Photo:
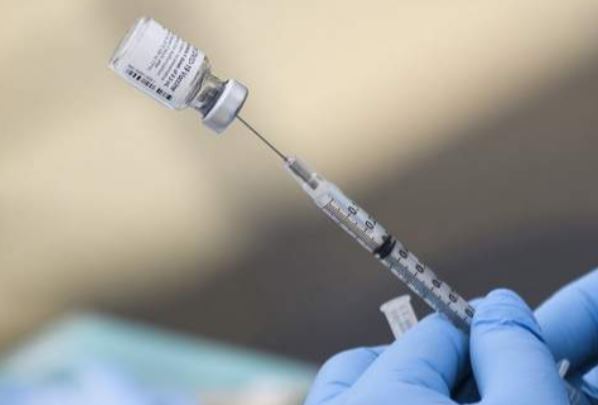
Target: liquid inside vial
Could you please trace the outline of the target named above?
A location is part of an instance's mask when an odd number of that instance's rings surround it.
[[[171,109],[181,109],[191,106],[200,112],[206,125],[217,132],[224,130],[232,121],[242,106],[247,96],[247,88],[237,81],[232,80],[224,81],[213,75],[206,55],[200,50],[150,18],[142,17],[134,25],[119,44],[110,61],[109,67],[130,84]]]

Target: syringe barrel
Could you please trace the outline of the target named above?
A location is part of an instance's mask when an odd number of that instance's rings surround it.
[[[298,159],[292,157],[287,160],[286,166],[319,208],[329,217],[388,268],[414,292],[436,311],[444,314],[458,327],[468,333],[474,311],[469,303],[442,281],[414,255],[410,252],[397,240],[377,221],[373,217],[347,196],[335,185],[313,171]]]
[[[382,263],[391,270],[392,273],[400,279],[432,308],[448,317],[455,325],[468,334],[474,314],[474,309],[466,300],[452,289],[448,284],[443,281],[429,268],[424,264],[398,241],[397,242],[391,253],[386,258],[379,258]]]
[[[289,157],[286,166],[293,176],[321,210],[356,240],[366,249],[373,253],[385,243],[389,236],[387,231],[373,218],[353,201],[344,194],[338,187],[310,169],[306,164],[294,157]]]

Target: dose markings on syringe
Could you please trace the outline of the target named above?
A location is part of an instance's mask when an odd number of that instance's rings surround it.
[[[410,253],[401,247],[397,247],[386,260],[393,272],[414,290],[435,309],[466,321],[469,314],[465,309],[466,314],[461,314],[457,297],[449,287],[435,276],[433,272],[424,266]],[[328,215],[337,221],[345,230],[368,248],[373,250],[377,247],[375,242],[368,233],[373,229],[366,226],[360,227],[357,215],[360,211],[356,208],[345,210],[333,197],[322,207]]]
[[[442,312],[452,318],[457,318],[469,325],[473,312],[467,302],[459,297],[447,284],[438,279],[432,271],[423,265],[410,253],[402,247],[397,247],[390,256],[384,261],[394,274],[401,279],[422,298],[438,311]]]
[[[369,234],[372,229],[365,226],[363,228],[359,227],[359,222],[354,218],[357,213],[357,210],[353,213],[350,211],[345,213],[336,201],[332,197],[327,204],[323,206],[323,209],[330,215],[340,224],[345,226],[347,231],[360,241],[366,244],[368,248],[372,249],[376,248],[375,243]]]

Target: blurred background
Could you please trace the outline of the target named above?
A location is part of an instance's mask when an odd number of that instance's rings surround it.
[[[242,115],[285,151],[304,157],[314,168],[338,184],[466,297],[479,296],[498,286],[516,289],[534,306],[562,284],[598,265],[598,158],[598,4],[597,0],[405,1],[387,0],[357,1],[201,0],[193,1],[7,1],[3,2],[0,125],[0,344],[7,352],[23,345],[24,339],[69,313],[92,312],[315,364],[337,351],[353,346],[391,341],[391,334],[378,307],[385,301],[407,290],[315,209],[283,171],[279,161],[238,124],[219,137],[202,127],[197,113],[171,111],[130,87],[107,68],[108,58],[128,28],[141,15],[151,16],[206,52],[218,76],[238,79],[251,89]],[[418,304],[418,315],[428,311]]]

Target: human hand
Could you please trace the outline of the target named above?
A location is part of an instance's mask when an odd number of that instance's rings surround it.
[[[568,359],[571,364],[568,380],[575,386],[581,387],[594,397],[598,399],[598,371],[596,367],[598,360],[598,269],[562,288],[536,310],[536,317],[542,329],[545,341],[557,360]]]
[[[559,405],[568,403],[564,385],[557,372],[554,359],[544,342],[538,325],[529,307],[514,293],[504,290],[498,290],[491,293],[477,305],[471,331],[471,346],[468,351],[468,338],[441,315],[433,315],[425,319],[405,334],[402,338],[386,348],[354,349],[335,356],[323,366],[313,386],[305,405],[350,405],[357,404],[396,405],[401,403],[413,405],[436,404],[456,404],[449,395],[466,373],[470,351],[472,369],[481,394],[481,404],[528,404]]]

